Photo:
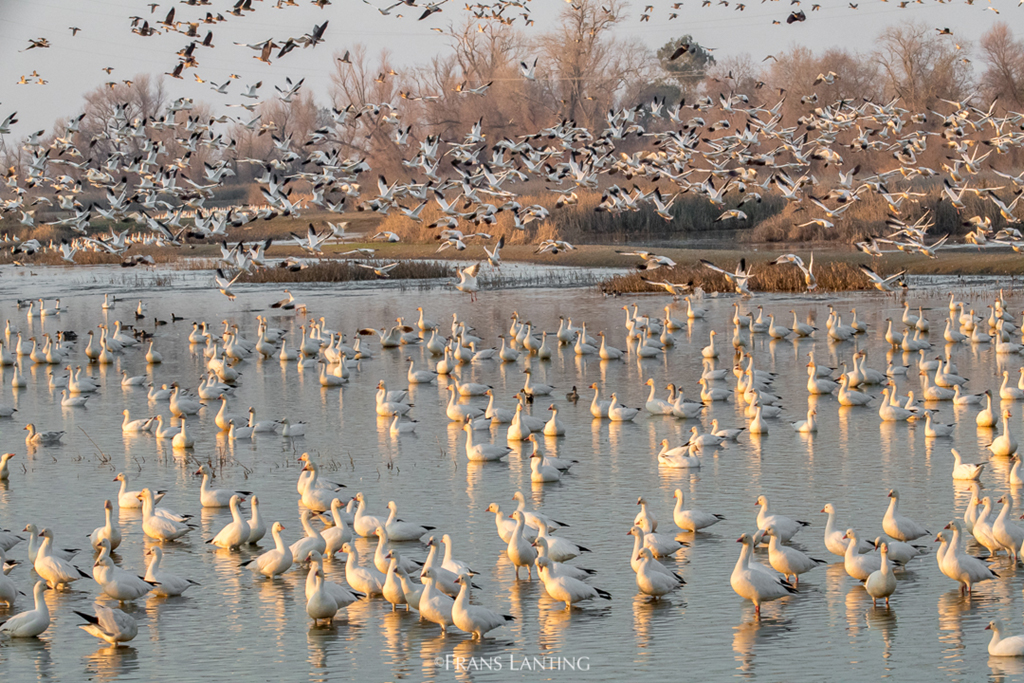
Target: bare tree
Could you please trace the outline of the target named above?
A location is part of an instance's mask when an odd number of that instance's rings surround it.
[[[999,99],[1004,107],[1020,110],[1024,105],[1024,41],[1016,40],[1005,22],[997,22],[981,39],[980,47],[988,65],[981,77],[981,86],[983,94],[988,101]]]
[[[972,70],[968,57],[971,46],[966,42],[955,43],[945,36],[937,36],[929,25],[918,22],[888,27],[878,39],[874,57],[884,78],[886,95],[900,97],[913,111],[923,111],[940,98],[959,102],[972,96],[971,82]]]

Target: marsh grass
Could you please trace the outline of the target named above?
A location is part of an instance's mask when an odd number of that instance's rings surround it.
[[[242,276],[239,281],[247,283],[339,282],[372,281],[381,279],[371,270],[356,266],[353,262],[345,260],[324,259],[296,272],[285,268],[267,268]],[[448,263],[424,260],[409,260],[400,262],[398,266],[390,272],[389,280],[406,280],[450,278],[454,276],[454,267]],[[385,265],[386,261],[373,260],[359,262],[377,267]]]

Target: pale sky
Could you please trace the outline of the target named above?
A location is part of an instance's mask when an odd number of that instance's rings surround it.
[[[200,39],[212,27],[216,49],[197,51],[200,68],[186,71],[186,81],[164,78],[169,94],[223,104],[240,102],[241,85],[263,80],[262,95],[275,94],[273,85],[303,77],[316,98],[326,104],[333,54],[363,42],[372,55],[387,47],[400,67],[418,66],[445,48],[443,38],[429,28],[461,23],[465,16],[464,0],[449,0],[442,12],[418,23],[419,9],[400,8],[387,18],[362,0],[337,0],[322,10],[304,0],[296,7],[276,10],[273,0],[254,0],[257,11],[238,18],[227,14],[233,0],[213,0],[211,6],[191,7],[180,2],[175,5],[178,21],[204,16],[206,11],[223,13],[230,20],[209,27],[201,24]],[[177,62],[176,52],[190,41],[183,35],[174,33],[144,38],[130,32],[130,15],[144,16],[153,24],[162,19],[172,5],[166,0],[151,15],[147,0],[0,0],[0,121],[16,109],[20,122],[12,131],[18,135],[50,127],[54,119],[80,111],[82,94],[108,81],[131,78],[141,72],[157,74],[171,71]],[[747,1],[746,11],[736,11],[734,0],[727,8],[715,0],[710,7],[701,7],[701,0],[684,0],[679,19],[667,21],[673,0],[641,0],[630,5],[627,20],[616,29],[619,36],[638,38],[654,50],[669,40],[690,32],[701,44],[716,48],[716,58],[748,52],[757,60],[800,43],[818,51],[834,45],[866,51],[885,27],[912,19],[925,21],[929,26],[952,28],[956,40],[976,41],[996,20],[1024,28],[1024,9],[1014,0],[978,0],[972,6],[961,0],[942,4],[933,0],[899,9],[898,1],[860,0],[858,10],[851,9],[846,0],[819,0],[822,10],[811,12],[812,0],[804,0],[799,8],[787,0]],[[232,44],[300,36],[325,20],[330,20],[324,43],[313,49],[297,49],[269,66],[253,59],[254,51]],[[528,35],[543,32],[565,5],[561,0],[530,0],[535,26],[526,29]],[[231,72],[241,76],[240,83],[233,83],[227,95],[220,95],[193,80],[192,72],[220,84]],[[773,18],[782,21],[794,9],[803,9],[809,17],[805,23],[771,25]],[[16,85],[19,78],[36,70],[48,85]],[[24,51],[30,38],[48,38],[53,47]],[[656,6],[650,22],[639,22],[645,4]],[[116,70],[109,76],[100,69],[110,66]],[[82,28],[74,38],[68,26]],[[999,15],[985,8],[998,7]],[[394,17],[405,9],[405,18]]]

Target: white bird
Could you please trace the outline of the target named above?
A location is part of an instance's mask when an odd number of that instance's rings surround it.
[[[100,553],[94,564],[92,578],[101,586],[103,593],[112,598],[122,602],[135,600],[147,594],[154,588],[153,584],[133,573],[116,566],[110,556],[109,543],[105,539],[101,544]]]
[[[78,627],[89,634],[114,646],[133,640],[138,633],[138,624],[134,617],[118,609],[106,607],[97,603],[94,607],[95,616],[77,610],[73,612],[85,620],[87,623]]]
[[[766,530],[769,525],[773,527],[781,543],[787,542],[804,527],[809,526],[810,523],[796,520],[782,515],[775,514],[770,511],[770,503],[766,496],[760,495],[754,504],[761,507],[756,518],[758,529]]]
[[[242,518],[238,505],[246,500],[237,494],[230,497],[229,505],[233,521],[226,525],[211,539],[207,543],[226,549],[236,549],[243,544],[248,542],[251,531],[248,521]]]
[[[1004,623],[999,619],[994,619],[988,623],[984,630],[992,630],[992,636],[988,645],[988,652],[990,656],[1003,657],[1020,657],[1024,656],[1024,635],[1020,635],[1008,636],[1004,635],[1006,629]]]
[[[884,598],[887,606],[889,605],[890,596],[896,591],[897,583],[888,559],[889,547],[884,541],[879,547],[881,560],[880,569],[870,574],[865,582],[865,589],[872,598],[873,606],[879,598]]]
[[[460,574],[456,580],[460,587],[459,592],[452,605],[451,615],[453,624],[459,629],[471,634],[474,639],[481,639],[490,631],[514,620],[513,616],[500,614],[484,607],[471,604],[471,582],[468,574]]]
[[[889,505],[883,519],[883,529],[887,535],[897,540],[908,542],[921,537],[929,533],[925,528],[911,519],[901,514],[898,509],[900,496],[898,490],[892,488],[887,495],[890,499]]]
[[[159,546],[153,546],[146,551],[146,555],[151,557],[144,579],[154,584],[153,594],[162,597],[172,597],[182,595],[189,587],[201,585],[190,579],[183,578],[162,570],[163,549]]]
[[[648,548],[641,548],[636,558],[639,563],[635,578],[637,586],[641,592],[657,600],[671,592],[680,588],[684,585],[685,581],[673,575],[658,571],[653,568],[657,562]]]
[[[293,564],[293,559],[290,549],[284,542],[280,533],[285,527],[279,522],[274,522],[271,527],[271,533],[275,543],[274,549],[268,551],[255,558],[242,562],[239,566],[249,568],[260,573],[269,578],[275,578],[291,568]]]
[[[37,581],[33,589],[35,609],[17,614],[0,624],[0,633],[12,638],[26,638],[37,637],[48,629],[50,625],[50,613],[44,595],[47,585],[45,581]]]
[[[756,563],[750,562],[753,554],[754,540],[749,534],[744,534],[736,541],[744,544],[739,557],[730,577],[730,583],[733,590],[740,596],[753,602],[755,606],[755,615],[760,618],[760,610],[763,603],[779,599],[796,592],[795,588],[779,576],[767,571],[759,570],[755,568]]]
[[[544,584],[545,590],[553,600],[564,602],[566,606],[566,611],[570,611],[573,604],[597,598],[611,600],[611,594],[604,590],[590,586],[577,579],[557,574],[552,571],[553,562],[547,557],[541,557],[537,559],[538,574]]]

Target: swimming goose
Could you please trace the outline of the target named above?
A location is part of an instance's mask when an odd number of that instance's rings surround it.
[[[35,524],[29,523],[22,531],[29,534],[27,551],[29,562],[35,563],[38,552],[43,542],[42,537],[42,531],[37,528]],[[79,549],[56,548],[51,544],[49,552],[52,556],[65,561],[70,561],[79,551]]]
[[[1010,431],[1009,422],[1009,418],[1012,413],[1008,410],[1004,410],[1002,414],[1002,433],[994,439],[988,448],[993,455],[1001,457],[1007,457],[1016,453],[1018,444]]]
[[[594,418],[608,418],[608,411],[611,405],[611,401],[600,401],[600,389],[596,383],[592,383],[588,388],[593,389],[595,392],[590,408],[590,412]]]
[[[775,514],[770,511],[770,503],[766,495],[760,495],[754,504],[761,507],[755,519],[759,530],[766,530],[769,525],[774,528],[780,542],[785,543],[792,539],[802,528],[810,525],[810,523],[796,520],[782,515]]]
[[[684,509],[684,497],[681,489],[676,489],[674,493],[675,501],[675,506],[673,512],[673,517],[675,525],[685,531],[697,532],[701,529],[709,527],[725,519],[722,515],[709,513],[694,508]]]
[[[701,466],[701,459],[695,454],[701,448],[692,441],[685,445],[669,449],[669,440],[663,439],[660,443],[661,449],[658,454],[657,459],[659,465],[675,469],[699,469]]]
[[[833,554],[841,557],[845,556],[849,541],[845,536],[843,531],[839,530],[836,520],[836,511],[834,505],[830,503],[824,506],[821,512],[828,514],[828,518],[825,528],[824,541],[827,549]],[[866,541],[861,541],[856,552],[863,554],[875,549],[876,548]]]
[[[201,585],[192,580],[180,577],[162,570],[161,565],[163,557],[163,549],[159,546],[154,546],[145,551],[146,556],[151,556],[144,579],[154,585],[152,591],[154,595],[162,597],[174,597],[183,594],[189,587]]]
[[[511,498],[517,502],[517,511],[523,513],[524,519],[526,526],[535,529],[539,529],[542,524],[549,528],[568,527],[569,525],[554,519],[537,511],[526,511],[525,495],[520,491],[516,491]]]
[[[61,587],[69,587],[71,583],[81,578],[91,578],[90,576],[69,562],[56,556],[51,552],[53,537],[52,531],[44,528],[40,532],[40,536],[43,540],[36,553],[33,566],[37,574],[44,580],[50,588],[57,589]]]
[[[669,593],[682,587],[686,583],[680,578],[655,570],[654,566],[663,566],[654,559],[650,549],[642,547],[637,555],[639,566],[636,572],[636,584],[640,591],[656,600]]]
[[[142,501],[143,530],[146,535],[158,541],[173,541],[192,531],[195,527],[180,519],[172,519],[173,514],[156,514],[153,490],[146,488],[139,492],[138,498]]]
[[[153,584],[131,572],[116,566],[110,556],[109,544],[105,539],[101,544],[100,553],[94,564],[92,577],[101,588],[104,594],[112,598],[123,602],[136,600],[147,594],[154,588]]]
[[[47,585],[45,581],[37,581],[33,589],[34,599],[34,609],[17,614],[0,624],[0,633],[12,638],[28,638],[37,637],[48,629],[50,625],[50,613],[44,595]]]
[[[30,423],[23,428],[29,432],[25,440],[28,445],[54,445],[58,444],[65,433],[64,431],[55,431],[37,432],[34,424]]]
[[[992,530],[992,502],[990,497],[986,496],[981,499],[980,503],[981,509],[976,516],[971,532],[978,544],[984,547],[989,551],[990,557],[995,557],[1000,551],[1004,549],[1002,544],[996,540]]]
[[[633,525],[626,535],[632,535],[640,540],[643,546],[649,548],[656,558],[667,557],[674,554],[679,550],[688,545],[688,543],[676,541],[672,536],[665,534],[657,534],[649,531],[649,527]]]
[[[531,479],[532,483],[549,483],[561,481],[562,471],[553,466],[545,464],[543,456],[535,449],[530,457]]]
[[[952,478],[956,480],[977,480],[984,469],[984,463],[980,464],[963,463],[961,455],[957,449],[951,447],[951,452],[954,458],[954,462],[952,474]]]
[[[888,556],[890,548],[888,543],[882,542],[879,547],[881,564],[879,570],[871,573],[865,581],[865,590],[872,598],[872,604],[876,604],[877,599],[884,598],[888,607],[890,596],[894,593],[897,586],[896,580],[889,563]]]
[[[239,511],[239,504],[246,499],[240,496],[235,494],[230,497],[229,504],[232,521],[223,527],[208,543],[224,549],[238,549],[243,543],[247,543],[251,531],[248,522],[243,519]]]
[[[279,522],[274,522],[271,527],[271,533],[275,543],[274,548],[256,557],[238,564],[242,567],[248,567],[252,570],[260,573],[269,578],[274,578],[289,570],[293,564],[293,557],[289,548],[284,542],[280,533],[285,527]]]
[[[911,519],[899,513],[898,509],[899,503],[899,493],[897,489],[891,489],[888,494],[890,500],[889,505],[883,519],[883,529],[887,535],[897,540],[907,542],[915,540],[929,533],[926,529]]]
[[[552,570],[553,561],[546,557],[537,558],[538,575],[544,584],[545,590],[552,599],[566,603],[566,611],[570,611],[573,604],[584,601],[599,598],[611,601],[611,594],[604,590],[590,586],[577,579],[564,575],[555,574]]]
[[[1020,657],[1024,656],[1024,635],[1020,635],[1008,636],[1004,635],[1006,629],[1003,623],[1000,619],[994,619],[988,623],[984,630],[992,630],[992,637],[988,645],[988,652],[990,656],[1003,657]]]
[[[532,371],[528,368],[522,372],[527,375],[522,392],[528,396],[536,397],[537,396],[547,396],[551,394],[555,387],[554,386],[532,381]]]
[[[155,417],[150,417],[142,419],[130,420],[129,409],[122,410],[123,417],[122,428],[122,433],[142,433],[150,431],[155,421]]]
[[[321,535],[327,544],[324,553],[329,559],[335,553],[341,549],[342,545],[352,539],[352,531],[346,523],[341,511],[345,504],[338,498],[334,498],[330,504],[330,510],[334,524],[330,527],[326,528],[321,531]]]
[[[817,425],[816,418],[817,412],[815,408],[810,408],[807,413],[806,419],[804,420],[791,423],[792,428],[798,433],[809,434],[817,432]]]
[[[251,496],[253,492],[249,491],[218,489],[209,488],[209,484],[212,477],[212,472],[208,464],[202,463],[199,468],[194,474],[197,476],[201,475],[203,478],[200,491],[200,502],[202,506],[207,508],[226,507],[230,505],[231,498],[236,495],[245,496]]]
[[[859,552],[860,540],[859,536],[854,529],[848,529],[842,538],[848,542],[844,558],[844,567],[849,576],[860,581],[866,581],[871,574],[881,568],[881,559],[879,555],[863,553]]]
[[[751,562],[754,543],[753,539],[749,534],[744,534],[736,541],[745,544],[730,577],[731,588],[741,597],[752,601],[755,606],[755,614],[759,619],[761,604],[785,597],[798,591],[783,579],[770,572],[756,569],[760,564]]]
[[[769,562],[774,569],[782,574],[787,579],[792,578],[793,587],[797,588],[800,574],[805,573],[819,565],[826,564],[824,560],[813,558],[794,548],[782,545],[777,532],[770,523],[764,530],[766,535],[770,537],[769,546]]]
[[[120,544],[122,539],[122,535],[119,527],[114,524],[112,515],[113,511],[113,507],[110,500],[105,500],[104,504],[105,520],[105,524],[95,529],[89,536],[90,542],[93,548],[99,548],[102,541],[106,540],[111,550],[116,549]]]
[[[0,455],[0,481],[9,481],[10,472],[8,462],[17,455],[13,453],[4,453]]]
[[[415,524],[397,519],[397,504],[393,501],[389,501],[387,505],[390,513],[384,525],[386,531],[391,540],[398,542],[414,541],[437,527]]]
[[[614,422],[626,422],[631,421],[640,413],[640,409],[630,408],[618,403],[616,393],[612,393],[610,403],[608,409],[608,418]]]
[[[457,422],[464,422],[468,420],[482,416],[485,412],[479,408],[458,404],[458,398],[459,394],[456,388],[453,384],[449,384],[445,389],[451,393],[446,410],[447,417],[452,421]]]
[[[387,517],[368,514],[366,511],[366,500],[363,492],[357,492],[354,498],[357,504],[352,523],[352,529],[359,536],[366,538],[374,536],[377,527],[386,528]]]
[[[182,416],[179,418],[180,424],[180,430],[172,436],[171,440],[172,448],[178,450],[186,450],[194,447],[195,441],[193,437],[187,431],[186,417]]]
[[[641,496],[637,500],[637,504],[641,509],[634,519],[633,525],[643,525],[653,531],[656,531],[658,524],[657,520],[649,510],[647,500]]]
[[[463,429],[467,434],[465,447],[467,459],[473,462],[494,462],[502,459],[509,455],[512,451],[510,447],[486,443],[482,443],[478,444],[474,442],[473,429],[470,424],[464,424]]]
[[[702,402],[688,401],[683,390],[670,383],[666,387],[670,393],[669,400],[672,406],[672,413],[675,417],[683,419],[694,419],[699,417],[702,412],[709,407]]]

